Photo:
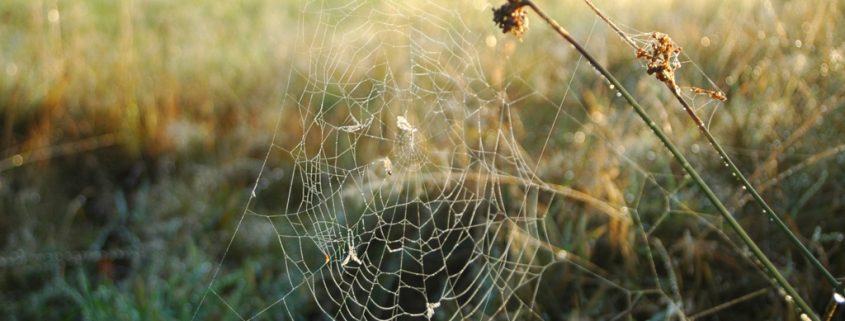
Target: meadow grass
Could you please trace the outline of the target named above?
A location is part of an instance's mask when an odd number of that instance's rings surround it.
[[[621,95],[635,111],[703,192],[742,241],[750,250],[764,272],[773,279],[773,285],[787,293],[786,301],[796,305],[802,319],[820,320],[819,317],[774,265],[728,210],[721,201],[659,126],[645,111],[639,103],[612,74],[567,31],[530,0],[512,0],[494,10],[494,20],[505,33],[512,33],[521,38],[527,30],[526,8],[531,8],[538,15],[566,41],[572,45]],[[637,57],[649,60],[647,74],[654,74],[657,79],[666,85],[711,145],[718,153],[720,158],[734,177],[741,181],[743,190],[747,190],[763,210],[763,214],[767,215],[802,252],[803,257],[812,263],[828,280],[830,286],[841,296],[842,286],[789,229],[747,180],[714,137],[690,104],[681,94],[682,89],[675,79],[675,70],[681,66],[670,61],[670,57],[679,54],[681,50],[667,35],[655,33],[652,36],[654,43],[649,47],[639,47],[590,2],[585,2],[625,40],[636,49]],[[724,101],[728,100],[721,91],[700,89],[701,93],[708,93],[715,100]],[[661,253],[665,253],[663,246],[657,246]],[[837,307],[833,304],[831,311]],[[667,271],[673,270],[668,266]]]

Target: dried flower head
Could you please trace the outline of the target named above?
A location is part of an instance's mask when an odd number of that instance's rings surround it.
[[[525,5],[521,0],[508,0],[508,2],[498,8],[493,9],[494,16],[493,20],[497,25],[505,33],[511,32],[517,37],[521,39],[523,34],[528,30],[528,23]]]
[[[645,60],[647,64],[647,72],[649,75],[654,74],[657,79],[663,82],[668,86],[673,89],[677,87],[675,81],[674,72],[681,66],[676,57],[683,49],[675,44],[667,34],[656,32],[652,34],[652,40],[649,46],[642,48],[638,48],[636,54],[637,58]]]
[[[655,32],[651,35],[651,40],[646,46],[638,48],[636,52],[636,57],[645,61],[647,65],[647,74],[654,75],[659,80],[664,83],[673,90],[680,89],[675,80],[675,71],[682,66],[676,57],[681,53],[682,48],[675,44],[667,34]],[[705,89],[696,87],[682,87],[694,94],[707,96],[715,100],[726,101],[727,97],[722,91]]]

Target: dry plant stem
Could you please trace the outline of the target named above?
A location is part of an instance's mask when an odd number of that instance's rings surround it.
[[[741,172],[707,128],[701,119],[681,95],[679,87],[669,88],[702,133],[717,152],[736,178],[739,179],[743,186],[751,195],[758,205],[763,208],[763,212],[785,233],[793,244],[802,251],[802,255],[812,263],[825,277],[837,293],[842,293],[842,285],[824,266],[797,237],[761,196],[758,192]]]
[[[838,306],[837,302],[834,301],[836,300],[830,300],[833,301],[829,304],[829,308],[827,310],[825,320],[827,321],[831,321],[836,314]]]
[[[667,86],[683,107],[709,142],[714,148],[725,162],[733,173],[741,182],[746,190],[749,191],[752,197],[764,211],[764,212],[788,237],[793,244],[801,250],[803,256],[813,264],[815,268],[821,272],[832,286],[837,293],[843,293],[843,286],[836,279],[796,236],[786,225],[751,184],[733,162],[718,142],[714,138],[700,118],[680,94],[680,88],[670,85],[666,82]],[[587,5],[606,23],[629,45],[635,49],[639,47],[614,23],[589,0],[584,0]]]
[[[693,321],[720,311],[740,303],[747,301],[756,297],[764,294],[768,292],[768,290],[764,288],[759,290],[755,291],[721,304],[697,313],[689,317],[689,321]]]
[[[798,308],[814,321],[820,320],[819,318],[806,302],[777,269],[721,202],[707,184],[681,153],[671,142],[666,135],[650,117],[639,104],[613,75],[607,70],[559,24],[548,16],[532,2],[527,0],[521,0],[522,4],[531,8],[561,36],[568,42],[583,56],[612,84],[617,88],[624,98],[652,131],[665,146],[690,176],[720,213],[764,267],[776,284],[783,288],[787,294],[791,296]]]

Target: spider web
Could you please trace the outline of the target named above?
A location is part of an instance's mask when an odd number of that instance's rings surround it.
[[[685,203],[686,177],[664,164],[654,164],[657,147],[645,128],[631,121],[627,112],[597,108],[620,104],[611,88],[600,88],[603,98],[576,94],[602,81],[566,47],[536,47],[499,34],[491,22],[490,2],[390,1],[314,1],[303,5],[296,30],[287,30],[294,56],[276,129],[256,186],[194,315],[194,319],[445,320],[527,320],[559,315],[612,319],[636,312],[648,315],[684,315],[685,293],[679,288],[666,247],[650,236],[670,214],[704,218],[691,225],[703,226],[733,244],[720,230]],[[549,61],[516,61],[520,52],[550,50],[550,60],[570,68],[548,70]],[[264,258],[260,265],[243,266],[245,252]],[[598,20],[581,34],[593,35]],[[656,205],[639,202],[645,198],[662,200]],[[572,230],[590,231],[572,239]],[[272,246],[254,246],[269,237]],[[247,269],[244,276],[230,273]]]
[[[709,113],[707,125],[708,130],[717,110],[728,98],[720,86],[703,71],[701,67],[684,52],[682,47],[678,47],[679,51],[670,54],[668,63],[673,69],[673,78],[677,76],[675,80],[679,95],[685,100],[696,113]],[[620,25],[607,18],[608,23],[613,25],[618,36],[633,49],[639,59],[640,51],[647,54],[654,48],[660,45],[659,36],[670,36],[657,31],[646,32],[624,25]],[[703,84],[690,85],[688,78],[697,78]],[[648,65],[641,60],[639,65],[647,71]],[[599,10],[588,0],[584,0],[592,8]],[[705,37],[705,41],[709,45],[710,39]],[[676,75],[674,74],[677,69],[681,71]],[[674,41],[669,40],[673,45],[677,46]],[[696,77],[688,77],[691,75]]]

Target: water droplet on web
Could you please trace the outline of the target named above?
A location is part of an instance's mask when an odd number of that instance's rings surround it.
[[[767,210],[763,209],[762,212],[763,214],[767,214]]]
[[[743,191],[747,190],[747,187],[745,186],[743,186],[741,187]]]
[[[812,321],[812,320],[807,314],[803,313],[799,315],[801,316],[800,317],[802,321]]]
[[[617,92],[616,95],[617,97],[621,97],[622,96],[621,92]]]
[[[609,87],[611,90],[615,89],[615,85],[611,84],[610,83]]]
[[[788,303],[792,303],[794,302],[792,296],[788,295],[785,295],[784,298]]]
[[[561,260],[566,260],[568,255],[568,253],[564,251],[559,251],[556,253],[556,257]]]

